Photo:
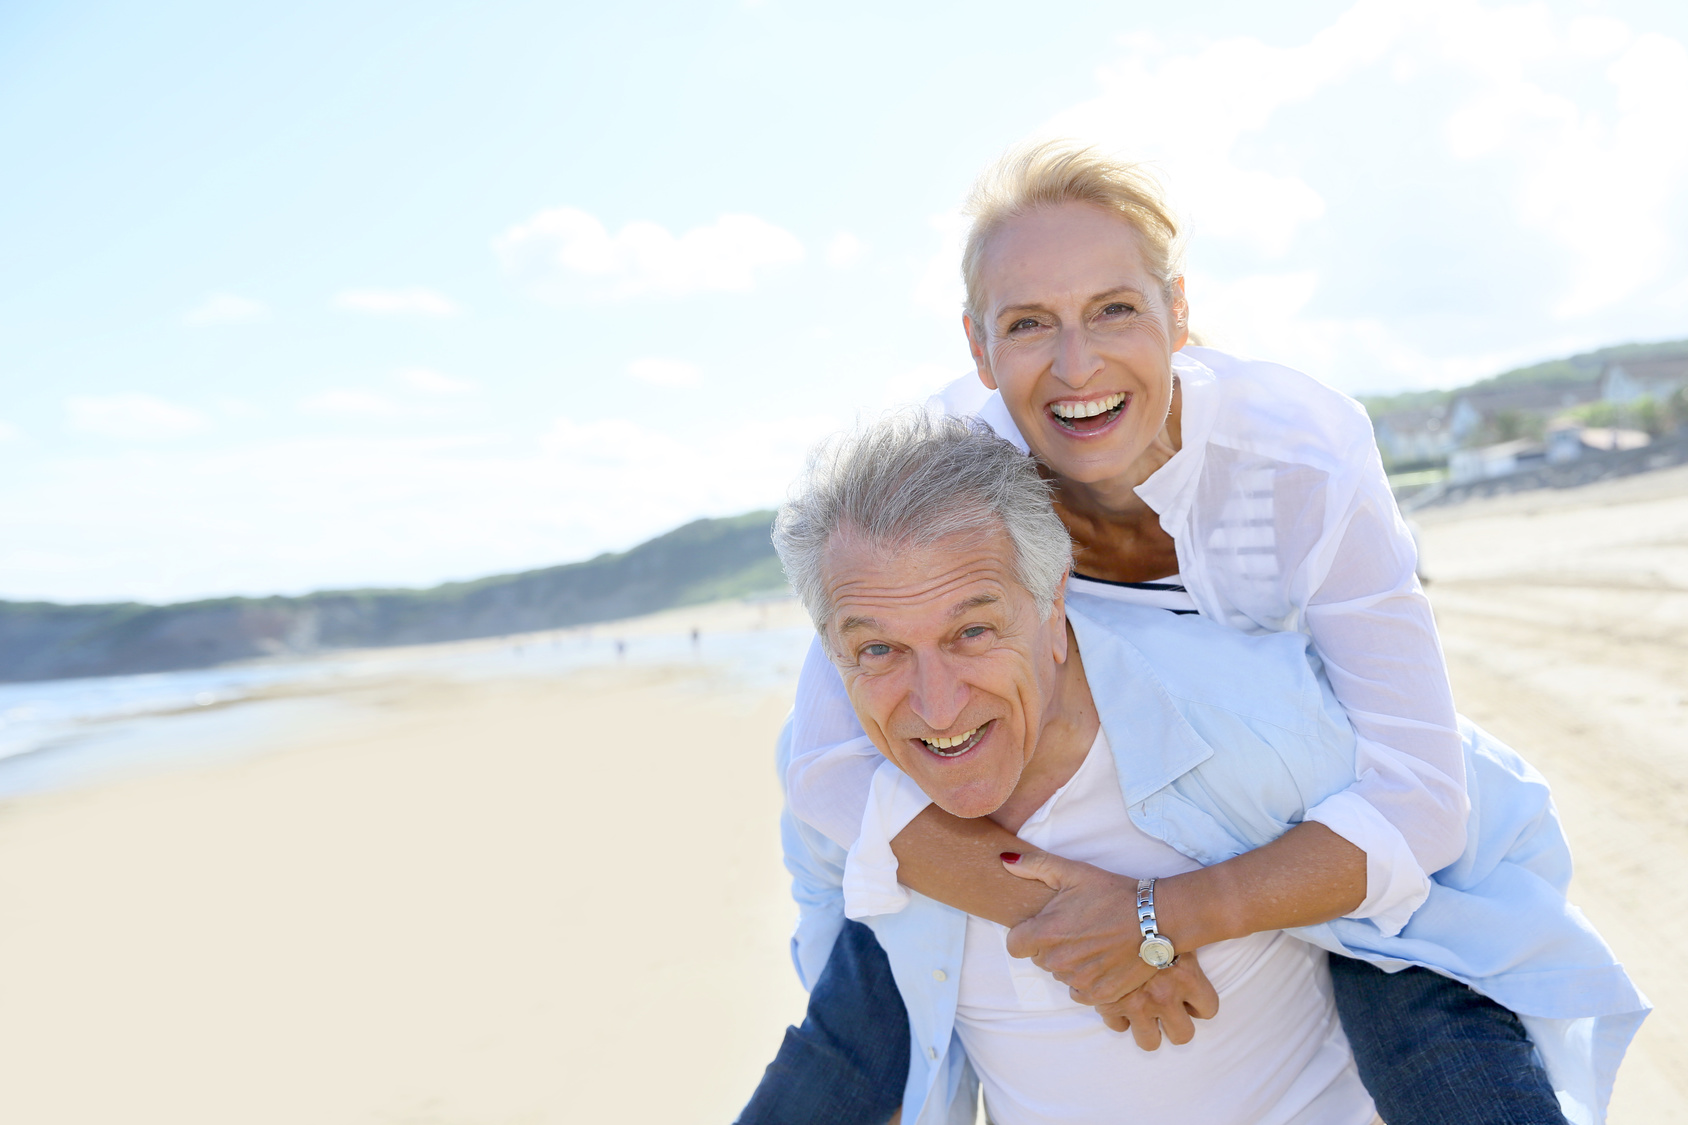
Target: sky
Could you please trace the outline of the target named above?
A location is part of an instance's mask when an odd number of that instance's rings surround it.
[[[969,371],[959,312],[960,205],[974,176],[1012,144],[1069,135],[1152,164],[1185,221],[1192,323],[1223,347],[1298,367],[1351,394],[1459,384],[1512,367],[1611,343],[1688,337],[1688,6],[1676,1],[1309,0],[1303,3],[804,3],[246,2],[6,3],[0,15],[0,599],[149,601],[425,584],[562,563],[625,548],[688,520],[777,505],[816,439]]]

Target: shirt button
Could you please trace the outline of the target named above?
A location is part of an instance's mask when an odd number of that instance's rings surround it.
[[[938,1055],[937,1049],[934,1047],[928,1047],[927,1052],[928,1058],[935,1061]]]
[[[935,969],[932,973],[932,977],[934,981],[941,983],[947,980],[947,973],[941,969]]]

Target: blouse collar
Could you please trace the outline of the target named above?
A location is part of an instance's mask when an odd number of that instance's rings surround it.
[[[1160,518],[1161,525],[1171,533],[1185,518],[1204,462],[1206,448],[1214,426],[1217,408],[1216,379],[1212,369],[1183,350],[1172,357],[1172,369],[1181,386],[1180,449],[1134,491]]]

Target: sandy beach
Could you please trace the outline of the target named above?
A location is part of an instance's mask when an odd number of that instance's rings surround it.
[[[724,1123],[732,1118],[803,1001],[785,951],[792,913],[779,860],[771,744],[789,702],[790,678],[748,683],[708,659],[712,636],[795,622],[789,602],[687,610],[594,630],[596,636],[636,638],[705,629],[701,654],[691,662],[603,664],[556,678],[453,678],[398,671],[334,689],[333,706],[267,738],[261,752],[12,800],[0,816],[0,1120],[45,1125],[299,1125],[542,1125],[594,1121]],[[1688,650],[1688,471],[1670,471],[1566,493],[1539,493],[1419,513],[1427,567],[1462,710],[1522,750],[1552,781],[1580,865],[1574,894],[1658,1006],[1621,1077],[1612,1120],[1622,1125],[1688,1118],[1688,1079],[1669,1060],[1688,1048],[1688,932],[1681,866],[1688,857]]]

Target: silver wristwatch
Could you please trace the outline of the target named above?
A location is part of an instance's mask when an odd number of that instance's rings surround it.
[[[1157,932],[1154,901],[1155,878],[1139,879],[1136,899],[1139,924],[1143,939],[1138,954],[1144,962],[1158,970],[1166,968],[1174,962],[1176,955],[1172,942],[1164,936]]]

